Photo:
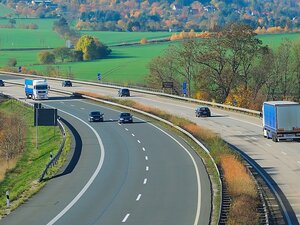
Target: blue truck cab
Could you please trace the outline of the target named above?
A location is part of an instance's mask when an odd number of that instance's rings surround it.
[[[25,94],[27,98],[35,100],[44,99],[48,99],[48,92],[49,88],[47,80],[37,79],[25,79]]]

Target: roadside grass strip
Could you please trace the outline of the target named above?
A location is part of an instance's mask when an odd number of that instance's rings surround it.
[[[38,182],[39,179],[46,165],[50,160],[50,155],[51,151],[54,157],[59,148],[62,140],[62,135],[58,127],[38,127],[38,149],[36,149],[36,127],[33,126],[33,109],[15,100],[6,100],[1,102],[0,103],[0,111],[10,116],[16,116],[21,117],[23,121],[25,121],[26,130],[25,135],[25,148],[22,154],[17,157],[17,161],[15,167],[7,169],[4,180],[0,181],[0,218],[8,214],[16,208],[44,186],[45,182]],[[70,149],[71,141],[70,135],[67,130],[66,134],[67,136],[64,149],[59,161],[50,171],[47,175],[47,177],[54,175],[63,164]],[[6,208],[6,191],[9,191],[10,195],[10,207]]]

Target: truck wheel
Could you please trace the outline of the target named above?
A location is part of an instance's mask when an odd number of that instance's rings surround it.
[[[276,134],[272,134],[272,141],[274,142],[278,142],[278,139]]]

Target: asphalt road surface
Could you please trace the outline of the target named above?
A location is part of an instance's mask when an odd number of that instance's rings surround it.
[[[74,100],[54,94],[50,96],[50,100],[41,103],[59,109],[59,114],[68,122],[75,134],[77,146],[70,157],[70,161],[55,178],[50,180],[44,189],[3,220],[0,224],[102,224],[106,225],[129,224],[137,225],[170,224],[174,225],[193,224],[208,224],[211,205],[209,180],[202,162],[184,141],[166,132],[148,121],[141,120],[134,116],[134,124],[120,124],[116,121],[120,112],[104,108],[86,100]],[[88,123],[88,113],[93,110],[99,110],[103,112],[105,121],[97,123]],[[3,91],[24,99],[24,90],[20,87],[7,84]]]

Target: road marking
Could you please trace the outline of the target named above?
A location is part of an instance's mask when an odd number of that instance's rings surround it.
[[[146,184],[147,182],[147,178],[145,178],[143,182],[143,184]]]
[[[141,143],[140,140],[137,140],[138,143]]]
[[[125,128],[126,131],[128,131],[128,128]]]
[[[139,194],[136,199],[136,201],[139,201],[141,197],[141,194]]]
[[[149,171],[149,166],[146,166],[146,171]],[[298,162],[299,162],[299,161],[298,160]]]
[[[250,137],[252,138],[251,139],[256,140],[258,139],[254,137]]]
[[[145,160],[148,160],[148,156],[145,156]]]
[[[71,104],[70,106],[73,107],[75,106]]]
[[[85,108],[80,108],[81,110],[85,110]]]
[[[272,145],[268,143],[265,144],[270,147],[272,146]]]
[[[144,152],[145,151],[146,151],[144,147],[142,148]]]
[[[62,104],[66,104],[64,102],[60,102]]]
[[[135,136],[132,132],[132,136],[134,137]]]
[[[87,123],[81,119],[67,112],[57,109],[60,111],[77,119],[86,125],[92,130],[96,137],[98,141],[100,148],[101,153],[100,155],[100,159],[96,169],[93,174],[83,188],[69,204],[56,216],[49,222],[48,221],[47,225],[52,225],[54,224],[69,211],[84,194],[88,189],[91,185],[99,173],[101,169],[104,162],[105,154],[104,146],[102,141],[99,135],[95,129]]]
[[[125,223],[130,215],[129,213],[123,218],[122,223]]]
[[[282,151],[280,152],[284,155],[287,155],[287,153]]]

